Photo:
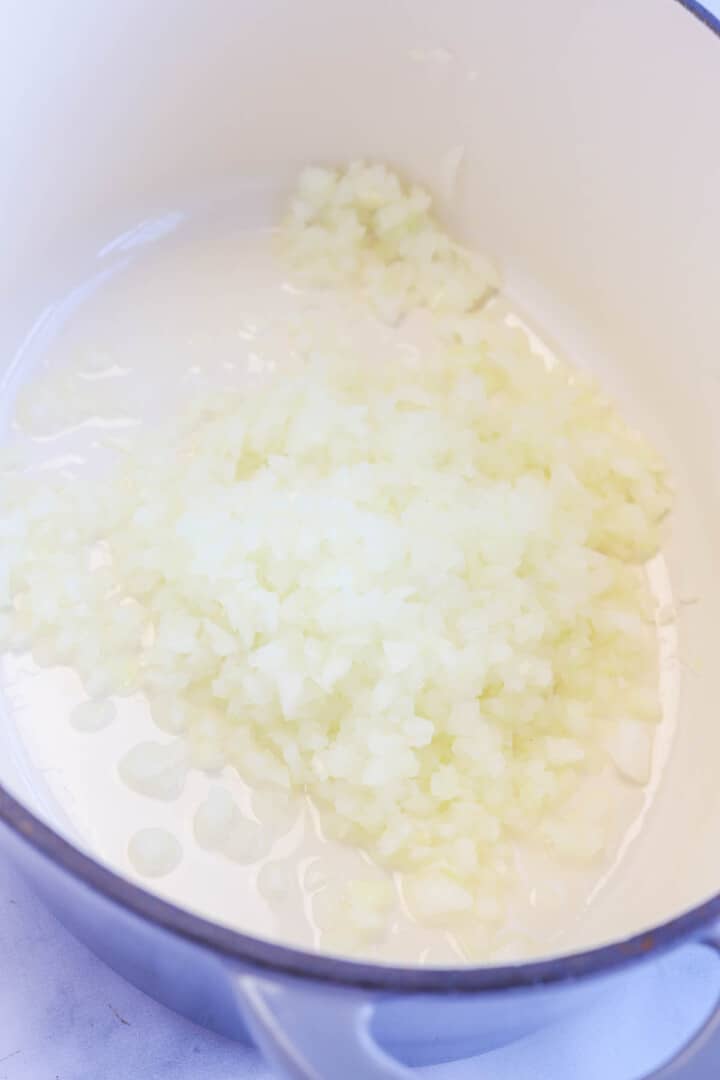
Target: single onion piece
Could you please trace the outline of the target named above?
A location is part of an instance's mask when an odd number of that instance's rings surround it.
[[[450,875],[437,871],[420,875],[409,876],[404,886],[404,898],[410,914],[420,923],[430,925],[441,925],[454,917],[472,911],[474,904],[473,894]]]
[[[180,863],[182,856],[182,848],[176,837],[165,829],[148,827],[139,831],[131,838],[128,848],[128,855],[131,863],[139,874],[151,878],[162,877],[172,872]]]
[[[70,722],[76,730],[84,732],[97,732],[109,726],[116,717],[116,707],[112,701],[97,701],[91,700],[82,703],[75,707],[70,716]]]
[[[129,787],[140,794],[166,801],[172,801],[179,797],[184,787],[187,774],[187,750],[181,742],[162,744],[148,741],[137,744],[121,760],[118,767],[120,776]]]
[[[607,749],[617,769],[624,778],[640,785],[646,784],[650,778],[652,759],[652,728],[645,722],[629,719],[623,719],[617,723],[607,741]]]
[[[228,790],[216,787],[198,808],[194,818],[194,834],[199,845],[207,850],[218,851],[234,861],[241,863],[252,863],[267,853],[270,845],[270,839],[267,832],[262,826],[243,815]]]
[[[297,882],[297,873],[288,862],[275,861],[266,863],[262,866],[258,874],[257,883],[258,890],[262,896],[272,904],[280,903],[289,896]]]
[[[237,809],[231,795],[225,788],[213,788],[208,796],[195,812],[193,824],[195,837],[199,845],[208,850],[215,850],[220,848],[228,831],[232,826],[235,814]]]

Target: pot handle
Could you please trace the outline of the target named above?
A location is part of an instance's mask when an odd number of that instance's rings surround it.
[[[243,1014],[251,1036],[270,1064],[289,1080],[417,1080],[415,1071],[403,1066],[381,1049],[373,1037],[370,1026],[374,1007],[372,995],[325,987],[313,990],[305,986],[295,988],[252,976],[240,978]]]
[[[710,1080],[720,1074],[720,997],[711,1014],[699,1030],[670,1062],[645,1078],[645,1080]],[[710,933],[703,936],[699,942],[720,954],[720,925]]]
[[[327,987],[311,989],[306,985],[296,987],[253,976],[244,976],[239,979],[244,1016],[251,1036],[268,1061],[286,1080],[415,1080],[417,1072],[402,1065],[384,1051],[374,1039],[371,1028],[375,995]],[[700,1029],[670,1062],[643,1080],[708,1080],[719,1075],[720,1047],[720,1002],[719,998],[712,1013]],[[704,936],[700,942],[720,954],[720,930],[719,926],[714,933]]]

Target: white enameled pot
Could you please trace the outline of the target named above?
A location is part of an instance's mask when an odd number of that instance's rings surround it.
[[[654,439],[671,462],[678,493],[668,560],[677,593],[698,599],[683,617],[681,648],[686,661],[674,744],[658,795],[622,872],[597,910],[593,951],[531,964],[454,970],[398,969],[307,954],[213,925],[130,884],[69,843],[40,809],[27,767],[19,767],[6,721],[0,723],[0,832],[4,847],[63,921],[116,969],[172,1007],[221,1032],[254,1038],[287,1076],[357,1080],[410,1076],[409,1063],[446,1060],[502,1044],[557,1019],[617,985],[628,968],[656,952],[701,939],[714,947],[720,920],[720,726],[717,715],[717,613],[720,602],[720,212],[720,25],[691,0],[515,0],[345,0],[121,0],[5,0],[0,17],[0,201],[4,236],[0,256],[0,361],[6,374],[37,315],[93,270],[97,251],[133,225],[249,181],[288,184],[300,165],[363,157],[386,160],[445,195],[448,156],[463,148],[462,180],[445,215],[468,242],[498,255],[510,294],[569,352],[601,357],[624,408]],[[666,1074],[710,1078],[705,1035]]]

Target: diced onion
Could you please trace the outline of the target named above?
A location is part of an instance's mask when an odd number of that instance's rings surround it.
[[[167,801],[180,795],[189,767],[215,771],[232,764],[255,788],[311,795],[328,834],[361,846],[391,869],[408,872],[407,902],[420,920],[440,922],[473,910],[488,869],[516,836],[534,836],[621,716],[626,717],[610,744],[620,771],[641,783],[647,778],[657,656],[652,611],[641,563],[657,551],[671,495],[662,462],[587,379],[560,362],[548,367],[522,330],[480,306],[499,284],[496,270],[452,241],[432,215],[430,196],[383,167],[356,163],[344,170],[313,168],[304,172],[277,240],[280,254],[304,281],[344,290],[391,322],[419,307],[429,310],[437,346],[409,364],[356,354],[350,346],[319,349],[311,326],[297,337],[297,363],[268,377],[251,392],[223,393],[188,409],[120,455],[118,470],[97,486],[8,474],[2,491],[2,636],[31,641],[44,658],[74,665],[88,685],[147,693],[160,727],[179,736],[174,744],[142,743],[123,758],[119,773],[135,791]],[[200,845],[245,863],[267,853],[268,829],[241,814],[227,792],[216,791],[198,809],[193,827]],[[550,820],[542,834],[556,851],[588,859],[603,849],[600,826]],[[376,893],[358,888],[352,911],[379,911]],[[105,545],[102,568],[87,557],[100,537]]]
[[[181,846],[176,837],[165,829],[155,828],[144,828],[133,835],[129,843],[128,854],[131,863],[139,874],[152,878],[164,876],[172,872],[180,863],[182,856]]]

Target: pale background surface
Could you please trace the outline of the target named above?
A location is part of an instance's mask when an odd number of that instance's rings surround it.
[[[8,866],[0,862],[0,1080],[200,1080],[271,1080],[272,1075],[254,1051],[209,1033],[184,1020],[142,995],[104,966],[54,921]],[[689,1034],[720,991],[720,965],[708,951],[694,947],[655,962],[636,972],[622,993],[562,1029],[549,1030],[482,1059],[419,1071],[424,1080],[597,1080],[632,1080],[658,1063]],[[720,0],[706,0],[706,6],[720,15]],[[720,1071],[719,1044],[717,1076]]]

